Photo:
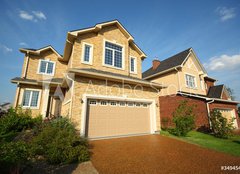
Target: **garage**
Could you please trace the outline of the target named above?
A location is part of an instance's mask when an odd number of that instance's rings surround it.
[[[237,124],[236,115],[235,114],[235,110],[233,109],[218,109],[221,113],[223,117],[227,118],[228,121],[232,121],[233,119],[233,125],[236,129],[238,127]]]
[[[139,102],[133,101],[125,101],[93,99],[88,100],[86,123],[86,134],[88,138],[97,138],[106,137],[123,136],[141,134],[148,134],[151,132],[150,103]]]

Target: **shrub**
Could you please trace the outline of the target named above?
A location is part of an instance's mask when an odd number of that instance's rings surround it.
[[[162,119],[161,117],[162,128],[163,130],[167,130],[168,126],[170,121],[168,117],[163,117]]]
[[[25,129],[28,129],[33,127],[42,123],[42,120],[40,116],[35,118],[32,118],[31,112],[30,110],[26,110],[24,111],[20,108],[16,108],[18,109],[10,109],[8,113],[1,118],[0,119],[0,140],[2,141],[9,140],[7,141],[11,140],[11,136]],[[10,136],[10,137],[8,136],[9,134]]]
[[[28,162],[29,153],[28,148],[29,150],[29,146],[27,143],[20,141],[18,142],[9,142],[1,144],[0,149],[0,168],[1,172],[6,173],[10,171],[14,172],[19,172],[20,168],[21,170],[21,165],[26,164],[27,160]]]
[[[81,162],[89,160],[88,144],[86,140],[80,137],[76,132],[73,125],[67,119],[63,118],[59,118],[50,122],[46,123],[41,132],[33,139],[32,146],[32,154],[39,155],[41,155],[45,157],[49,163],[54,164],[78,162]]]
[[[230,122],[225,118],[224,118],[219,110],[215,109],[212,111],[211,112],[211,116],[210,118],[212,126],[212,131],[214,136],[220,138],[227,138],[232,135],[231,134],[233,129],[233,123],[231,120]]]
[[[181,102],[180,103],[176,110],[174,111],[173,116],[173,122],[175,123],[175,127],[174,129],[170,129],[170,133],[174,134],[178,136],[186,136],[188,132],[195,128],[195,115],[193,112],[193,110],[195,106],[193,105],[190,106],[186,100],[185,100]]]

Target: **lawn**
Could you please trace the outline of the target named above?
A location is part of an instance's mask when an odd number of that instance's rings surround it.
[[[224,152],[235,156],[239,156],[240,158],[240,136],[238,135],[236,135],[228,139],[223,139],[217,138],[211,135],[198,132],[196,131],[190,131],[186,137],[178,137],[171,134],[166,131],[161,131],[161,135],[175,138],[191,143],[199,145],[206,148],[213,149],[217,151]]]

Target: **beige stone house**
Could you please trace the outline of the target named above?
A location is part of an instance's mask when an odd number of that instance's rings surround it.
[[[84,135],[90,138],[95,138],[139,134],[154,133],[160,130],[160,119],[159,92],[166,87],[160,83],[152,82],[142,79],[142,61],[147,57],[144,53],[136,44],[130,33],[116,20],[108,22],[100,23],[92,27],[68,32],[63,55],[59,54],[52,46],[48,46],[38,49],[34,49],[24,48],[19,50],[25,55],[24,60],[21,77],[16,77],[10,81],[17,84],[15,106],[21,105],[23,109],[31,109],[34,116],[41,114],[43,118],[55,116],[63,116],[67,117],[75,124],[77,129]]]

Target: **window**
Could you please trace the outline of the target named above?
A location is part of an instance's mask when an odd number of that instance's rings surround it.
[[[107,101],[102,101],[101,100],[100,105],[105,106],[107,105]]]
[[[122,68],[123,67],[122,63],[123,65],[122,47],[115,44],[113,44],[109,42],[105,42],[105,55],[104,64],[107,65],[119,68]]]
[[[97,105],[97,101],[95,100],[90,100],[89,103],[91,105]]]
[[[54,74],[55,63],[51,61],[47,60],[40,60],[39,67],[39,74],[43,74],[52,75]]]
[[[136,107],[140,107],[142,105],[139,103],[135,103],[135,105]]]
[[[187,87],[192,88],[196,88],[195,77],[187,74],[185,75],[186,77],[186,83]]]
[[[25,90],[23,96],[22,106],[25,107],[30,107],[34,108],[38,107],[39,95],[39,91],[29,90]]]
[[[124,102],[119,102],[119,104],[121,107],[125,107],[126,105],[126,103]]]
[[[136,73],[136,58],[132,57],[130,59],[130,72],[132,73]]]
[[[134,103],[130,102],[128,104],[129,107],[133,107],[134,105]]]
[[[90,44],[84,43],[83,45],[83,49],[82,53],[83,51],[82,58],[82,63],[91,64],[92,64],[93,49],[93,46]]]
[[[141,105],[144,107],[148,107],[148,104],[144,103]]]
[[[116,106],[118,104],[116,102],[112,101],[110,103],[111,106]]]

